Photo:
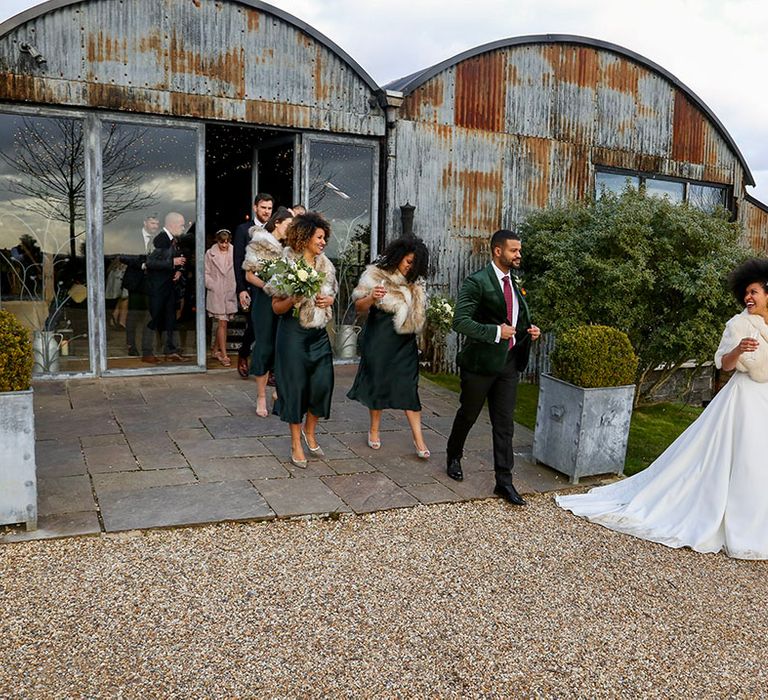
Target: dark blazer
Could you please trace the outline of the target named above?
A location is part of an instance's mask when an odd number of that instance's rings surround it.
[[[233,249],[233,262],[236,284],[236,292],[238,296],[243,291],[247,291],[252,292],[251,287],[246,281],[245,276],[245,272],[242,267],[245,257],[246,248],[251,239],[249,232],[254,223],[250,220],[242,223],[236,228],[233,237],[232,245]]]
[[[149,293],[163,296],[171,294],[174,289],[173,277],[175,270],[172,258],[182,255],[176,242],[170,239],[168,233],[163,229],[156,236],[153,241],[154,250],[147,256],[146,263],[148,289]]]
[[[130,292],[137,293],[146,294],[146,276],[144,267],[147,255],[122,255],[119,260],[126,265],[122,286]]]
[[[457,360],[461,368],[474,373],[487,375],[501,373],[507,361],[508,345],[505,341],[495,342],[498,326],[504,323],[511,324],[511,320],[507,318],[506,305],[502,289],[491,263],[466,278],[459,292],[452,328],[466,338]],[[513,288],[518,302],[519,310],[515,336],[515,345],[512,352],[516,353],[517,370],[522,371],[527,366],[531,340],[527,330],[531,325],[530,312],[523,296],[513,283]]]

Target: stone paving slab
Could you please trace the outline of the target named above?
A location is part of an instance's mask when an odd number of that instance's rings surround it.
[[[346,503],[357,513],[364,513],[416,505],[420,502],[416,498],[393,482],[385,474],[377,473],[363,473],[341,476],[324,477],[323,481]]]
[[[336,382],[331,419],[318,425],[318,441],[325,451],[324,458],[310,457],[306,469],[291,465],[289,428],[275,416],[255,416],[255,382],[241,380],[234,369],[158,377],[127,377],[40,383],[35,392],[40,527],[36,533],[26,533],[23,526],[0,527],[0,542],[232,520],[311,516],[351,511],[359,513],[418,505],[493,497],[494,483],[490,424],[485,411],[469,436],[464,457],[465,481],[456,483],[445,475],[445,447],[457,404],[457,394],[423,380],[421,393],[425,439],[433,455],[427,462],[417,458],[403,411],[385,411],[382,418],[380,451],[367,446],[368,413],[364,407],[345,398],[357,367],[346,365],[335,367]],[[567,478],[531,460],[532,431],[515,426],[515,483],[523,494],[571,488]],[[583,479],[584,484],[601,483],[612,476]]]
[[[203,484],[181,485],[126,491],[107,492],[101,496],[99,501],[105,530],[111,532],[144,528],[189,525],[214,522],[261,519],[274,517],[274,513],[261,495],[249,482],[236,481]]]
[[[167,469],[147,471],[137,471],[114,473],[99,473],[92,476],[94,490],[99,498],[104,494],[109,492],[137,490],[167,486],[193,483],[197,481],[195,473],[188,468],[180,469]]]
[[[254,482],[254,485],[264,497],[271,508],[281,517],[349,512],[352,510],[318,477],[308,477],[301,479],[290,478],[286,479],[273,479],[264,481]]]
[[[82,512],[72,512],[56,515],[38,517],[38,529],[28,532],[21,526],[11,529],[4,534],[0,528],[0,543],[8,543],[37,540],[51,539],[74,536],[99,535],[103,532],[96,510]]]
[[[58,515],[75,511],[96,511],[96,506],[92,492],[90,479],[88,475],[77,475],[73,476],[38,478],[38,516],[53,515]]]

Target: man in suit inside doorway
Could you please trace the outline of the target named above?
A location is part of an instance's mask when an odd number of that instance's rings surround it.
[[[250,309],[252,290],[245,279],[245,273],[242,267],[245,256],[245,251],[252,238],[252,234],[257,230],[262,230],[272,214],[274,203],[272,195],[265,193],[258,193],[254,199],[253,210],[253,220],[243,222],[235,229],[232,245],[237,297],[241,308],[245,311],[246,325],[238,355],[238,373],[242,378],[247,379],[249,372],[249,358],[254,340],[254,331],[251,318]]]
[[[491,237],[491,261],[487,266],[466,278],[459,292],[453,323],[454,330],[466,337],[463,347],[457,358],[460,369],[461,386],[460,403],[447,444],[447,475],[457,481],[463,480],[462,460],[465,441],[487,398],[492,430],[493,454],[496,485],[493,492],[516,506],[526,504],[513,485],[512,474],[514,463],[513,446],[514,416],[518,375],[527,365],[531,341],[539,339],[540,329],[531,323],[530,314],[515,273],[519,270],[521,262],[521,239],[516,232],[501,229]]]

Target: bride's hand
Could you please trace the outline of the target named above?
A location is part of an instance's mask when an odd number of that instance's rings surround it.
[[[738,347],[740,353],[751,352],[756,351],[759,345],[759,341],[753,338],[745,337],[739,342]]]

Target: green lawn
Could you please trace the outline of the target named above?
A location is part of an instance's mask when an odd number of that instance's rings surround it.
[[[631,475],[647,467],[700,414],[702,409],[678,403],[664,403],[635,409],[632,417],[625,469],[625,474]],[[516,418],[517,422],[531,429],[535,428],[538,386],[521,383],[518,387]],[[425,378],[454,391],[459,392],[459,376],[444,374],[434,374],[423,372]]]

